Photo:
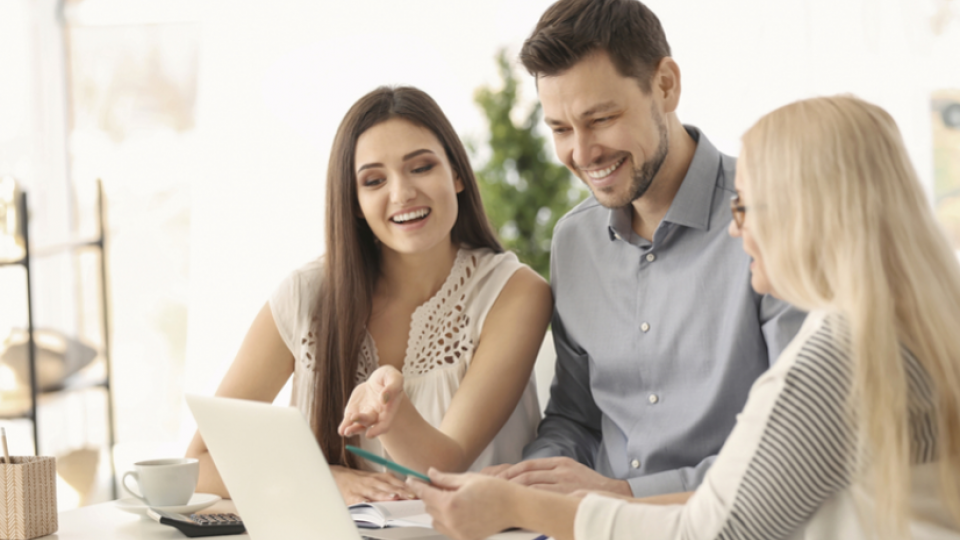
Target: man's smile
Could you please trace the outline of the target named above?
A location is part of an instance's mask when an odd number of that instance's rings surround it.
[[[626,157],[624,157],[619,160],[613,164],[603,169],[593,170],[584,170],[584,173],[588,176],[593,179],[601,179],[605,178],[610,175],[622,165],[626,159]]]

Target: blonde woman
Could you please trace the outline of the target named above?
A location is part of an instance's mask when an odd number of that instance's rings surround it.
[[[522,526],[561,539],[614,539],[719,538],[757,539],[960,538],[960,265],[937,225],[893,120],[884,110],[856,98],[843,96],[799,101],[768,114],[746,133],[738,169],[730,235],[742,237],[744,250],[752,257],[752,285],[758,292],[771,293],[810,313],[802,329],[772,368],[755,383],[737,425],[699,489],[688,498],[683,494],[666,501],[623,500],[592,493],[581,499],[526,488],[489,477],[430,473],[436,487],[407,482],[426,502],[438,529],[456,538],[479,538],[508,526]]]

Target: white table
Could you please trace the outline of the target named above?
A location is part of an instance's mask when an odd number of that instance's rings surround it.
[[[59,529],[57,533],[41,537],[44,540],[60,539],[65,540],[183,540],[188,538],[174,528],[161,524],[147,517],[129,513],[116,508],[113,502],[108,502],[59,513]],[[520,531],[513,531],[494,535],[490,540],[531,540],[536,534]],[[223,500],[201,512],[206,513],[220,513],[235,512],[235,508],[231,500]],[[246,540],[250,538],[247,534],[230,536],[212,537],[227,540]],[[256,540],[289,540],[287,539],[261,539]]]

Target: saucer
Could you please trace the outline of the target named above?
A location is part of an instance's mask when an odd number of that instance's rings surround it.
[[[210,506],[221,500],[220,496],[214,494],[196,493],[191,498],[187,505],[177,506],[154,507],[154,508],[171,513],[190,514]],[[144,515],[146,514],[147,509],[152,507],[145,504],[140,500],[132,497],[115,500],[115,506],[119,509],[127,512]]]

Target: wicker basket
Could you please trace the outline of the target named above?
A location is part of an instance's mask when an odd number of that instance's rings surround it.
[[[56,532],[58,528],[56,485],[56,462],[54,457],[34,457],[11,457],[12,464],[0,463],[0,540],[27,540]]]

